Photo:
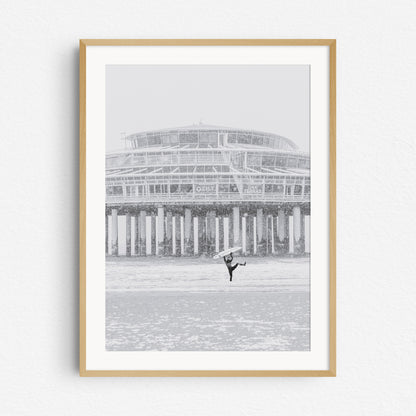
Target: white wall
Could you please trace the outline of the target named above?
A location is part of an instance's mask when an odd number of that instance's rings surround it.
[[[2,0],[0,15],[0,104],[1,138],[0,168],[1,180],[0,241],[0,415],[7,415],[221,415],[281,414],[288,415],[410,415],[415,409],[416,347],[416,272],[415,257],[416,161],[415,2],[402,0],[327,1],[323,0],[203,1],[108,1],[42,1]],[[78,373],[78,38],[137,37],[268,38],[277,37],[338,38],[338,377],[330,379],[80,379]]]

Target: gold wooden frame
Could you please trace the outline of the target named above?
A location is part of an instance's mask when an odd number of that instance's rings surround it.
[[[80,375],[87,377],[105,376],[118,377],[282,377],[334,377],[336,373],[336,40],[332,39],[81,39],[80,44],[79,59],[80,93],[80,113],[79,118],[80,136],[79,140],[80,162],[80,222],[79,226],[80,242],[79,260],[80,266]],[[329,124],[330,144],[329,166],[330,172],[329,182],[330,186],[329,202],[330,206],[330,241],[329,254],[330,258],[329,307],[329,370],[267,370],[255,371],[247,370],[229,371],[225,370],[217,371],[208,370],[186,371],[179,370],[167,371],[162,370],[154,371],[130,370],[86,370],[86,363],[86,46],[145,46],[147,45],[198,46],[314,46],[329,46],[330,84],[330,120]]]

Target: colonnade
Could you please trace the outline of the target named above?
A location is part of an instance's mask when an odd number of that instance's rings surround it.
[[[210,255],[234,246],[242,246],[241,255],[293,255],[310,253],[310,216],[308,212],[304,212],[300,206],[296,206],[272,210],[260,208],[247,212],[239,206],[235,206],[225,212],[219,213],[213,210],[205,210],[189,207],[175,211],[170,210],[163,206],[159,206],[153,209],[134,211],[123,211],[113,208],[106,213],[106,254],[117,256],[187,256]]]

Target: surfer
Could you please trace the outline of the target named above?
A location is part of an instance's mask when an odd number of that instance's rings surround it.
[[[231,252],[230,254],[223,257],[225,263],[228,269],[228,270],[230,277],[230,281],[232,281],[232,279],[233,271],[239,266],[237,265],[245,266],[246,264],[246,262],[242,263],[236,263],[233,265],[232,266],[233,256]]]

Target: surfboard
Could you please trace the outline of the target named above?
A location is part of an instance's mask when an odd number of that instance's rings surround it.
[[[242,247],[233,247],[226,250],[222,251],[212,257],[215,259],[218,259],[226,256],[232,253],[238,252],[238,251],[242,249]]]

